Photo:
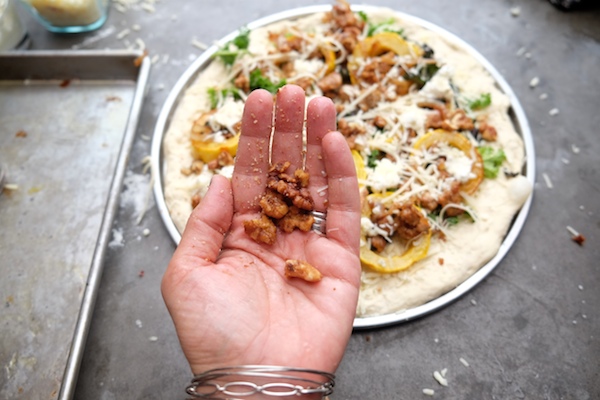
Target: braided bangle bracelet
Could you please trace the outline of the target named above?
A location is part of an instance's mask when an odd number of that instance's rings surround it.
[[[327,372],[309,369],[275,366],[248,365],[248,366],[225,367],[210,370],[195,376],[186,389],[187,394],[195,398],[210,399],[229,399],[233,400],[258,394],[275,397],[298,396],[312,394],[319,394],[323,397],[332,394],[335,381],[335,375]],[[244,380],[252,377],[252,381]]]

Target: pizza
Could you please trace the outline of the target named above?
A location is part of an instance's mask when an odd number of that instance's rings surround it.
[[[354,157],[361,194],[361,261],[363,267],[357,317],[391,314],[419,306],[453,289],[486,264],[498,251],[514,217],[531,193],[531,183],[522,173],[525,163],[525,146],[509,115],[510,101],[481,62],[455,40],[384,7],[355,12],[345,1],[337,1],[328,11],[282,20],[252,29],[241,28],[237,36],[213,53],[211,62],[201,71],[179,101],[163,140],[165,202],[174,223],[181,233],[193,208],[202,198],[214,173],[231,177],[237,147],[244,101],[252,89],[263,88],[274,93],[285,84],[297,84],[306,91],[307,101],[316,96],[329,96],[336,106],[338,130],[345,136]]]

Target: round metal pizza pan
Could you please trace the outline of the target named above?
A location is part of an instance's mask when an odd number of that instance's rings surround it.
[[[174,113],[187,88],[191,86],[197,77],[212,61],[212,55],[224,44],[236,37],[239,31],[234,31],[209,48],[191,64],[178,80],[170,92],[159,114],[153,135],[151,151],[152,168],[154,172],[154,180],[153,189],[159,213],[170,235],[177,245],[182,236],[174,224],[165,202],[163,187],[163,177],[164,161],[162,151],[162,142]],[[446,306],[466,293],[486,278],[498,265],[510,249],[517,238],[526,220],[531,204],[532,196],[530,196],[515,217],[496,255],[465,281],[445,294],[420,306],[390,314],[354,318],[354,329],[377,328],[401,323],[425,316]],[[533,137],[524,111],[518,99],[505,79],[491,63],[468,43],[443,28],[424,20],[395,10],[396,14],[406,20],[438,33],[455,42],[477,59],[494,78],[498,87],[510,100],[511,105],[509,112],[514,125],[524,142],[526,161],[522,172],[533,187],[535,180],[535,159]],[[247,25],[247,29],[254,29],[287,19],[296,19],[313,14],[330,10],[332,6],[324,5],[297,8],[271,15],[254,21]],[[352,6],[353,11],[375,11],[379,7],[369,6]]]

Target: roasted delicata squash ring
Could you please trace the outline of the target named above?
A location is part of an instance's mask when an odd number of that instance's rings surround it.
[[[460,150],[468,157],[473,160],[471,171],[474,177],[461,185],[461,191],[472,195],[477,189],[483,180],[484,176],[483,162],[478,152],[467,138],[461,134],[456,132],[450,132],[438,129],[429,132],[414,142],[413,148],[418,149],[427,149],[438,143],[444,143]]]
[[[416,262],[426,257],[431,243],[432,230],[430,229],[421,236],[411,242],[408,246],[407,250],[401,255],[391,255],[385,256],[377,253],[368,248],[366,244],[360,247],[360,257],[362,264],[370,269],[380,273],[396,273],[408,269]]]
[[[203,162],[207,163],[216,159],[222,151],[227,151],[231,156],[235,156],[237,151],[239,139],[239,134],[231,137],[222,142],[219,142],[199,140],[192,139],[192,145],[196,154]]]

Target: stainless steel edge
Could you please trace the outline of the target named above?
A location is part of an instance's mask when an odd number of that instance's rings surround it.
[[[131,107],[117,162],[111,184],[107,203],[100,227],[99,238],[95,248],[91,266],[82,300],[82,306],[79,313],[61,387],[58,396],[58,400],[69,400],[73,398],[75,391],[78,373],[88,334],[102,274],[106,250],[110,236],[113,221],[118,208],[119,200],[130,152],[134,139],[145,94],[146,86],[149,76],[151,63],[148,57],[144,57],[139,67],[134,98]],[[130,56],[132,60],[143,55],[141,51],[118,51],[117,54]],[[84,54],[110,56],[116,53],[110,52],[83,52]],[[55,56],[62,54],[59,52],[52,52]]]
[[[448,305],[466,293],[487,277],[496,267],[507,253],[517,238],[526,220],[532,201],[531,194],[515,217],[509,230],[496,255],[475,273],[454,289],[435,299],[420,306],[396,313],[377,316],[355,318],[353,326],[356,329],[377,328],[404,322],[422,317]],[[151,156],[154,171],[157,171],[153,188],[161,218],[175,243],[179,243],[181,235],[172,220],[165,202],[162,179],[163,164],[162,151],[162,142],[175,108],[185,91],[210,60],[213,53],[223,44],[232,39],[238,34],[238,30],[229,34],[205,51],[183,74],[172,89],[160,112],[153,138]],[[443,35],[447,38],[454,41],[467,51],[481,63],[496,81],[498,86],[510,99],[513,121],[524,142],[526,157],[524,168],[524,174],[533,187],[535,180],[535,153],[533,139],[526,115],[518,99],[505,79],[489,61],[469,44],[452,33],[423,19],[394,10],[400,17]],[[256,20],[246,26],[250,29],[255,29],[281,20],[299,18],[319,12],[324,12],[332,9],[328,4],[292,9]],[[380,7],[362,5],[352,7],[353,10],[369,12],[381,9]]]

